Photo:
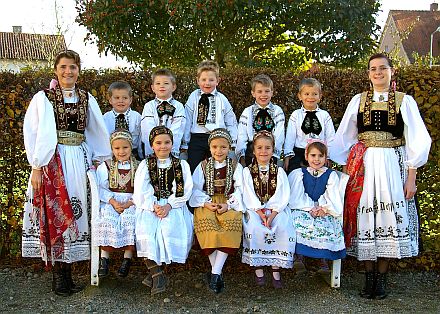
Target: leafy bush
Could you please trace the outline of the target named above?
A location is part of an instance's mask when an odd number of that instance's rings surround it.
[[[0,73],[0,128],[3,132],[0,143],[0,257],[20,255],[21,216],[30,168],[25,157],[22,130],[24,114],[32,97],[38,90],[47,87],[53,75],[51,70],[23,72],[18,74],[6,72]],[[418,183],[422,237],[426,252],[409,264],[430,269],[439,267],[440,254],[440,234],[439,203],[440,131],[434,122],[440,120],[439,92],[440,88],[440,70],[420,67],[408,67],[396,72],[397,89],[413,96],[417,101],[421,112],[433,140],[431,152],[428,164],[419,170]],[[249,81],[257,74],[264,73],[270,76],[274,82],[274,94],[273,101],[282,107],[287,119],[292,111],[300,107],[297,97],[297,85],[303,76],[313,76],[323,84],[323,98],[320,106],[329,111],[335,122],[335,127],[339,124],[346,107],[352,96],[368,88],[369,82],[365,71],[345,69],[339,70],[326,68],[312,67],[309,71],[301,73],[283,72],[272,69],[255,68],[251,69],[233,68],[222,71],[219,89],[230,99],[238,119],[245,107],[252,103]],[[118,80],[124,80],[130,83],[134,91],[132,108],[141,112],[144,104],[155,96],[151,90],[151,71],[132,72],[87,70],[81,73],[79,85],[93,94],[97,99],[103,112],[110,110],[110,106],[106,100],[106,91],[111,82]],[[177,89],[173,96],[184,103],[189,94],[196,88],[195,69],[177,71]]]

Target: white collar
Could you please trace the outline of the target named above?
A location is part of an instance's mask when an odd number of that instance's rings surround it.
[[[226,165],[226,158],[223,162],[219,162],[215,160],[214,161],[214,167],[215,169],[222,168]]]
[[[116,112],[113,108],[112,111],[114,113],[115,117],[119,115],[120,114],[124,114],[124,116],[130,115],[129,114],[129,113],[131,110],[131,108],[128,108],[126,112],[122,113],[120,113]]]
[[[156,104],[161,104],[163,102],[167,102],[171,104],[171,103],[173,100],[173,96],[169,97],[171,98],[165,99],[160,99],[156,97],[155,100]]]
[[[317,112],[321,110],[319,107],[319,104],[317,104],[317,107],[315,109],[311,110],[306,109],[302,104],[301,108],[304,113],[305,112],[311,112],[315,111]]]

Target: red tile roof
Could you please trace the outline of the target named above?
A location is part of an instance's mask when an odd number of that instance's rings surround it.
[[[65,39],[63,35],[54,35],[36,34],[22,33],[0,32],[0,59],[38,60],[47,60],[52,58],[59,52],[66,49]]]
[[[390,13],[400,34],[406,33],[411,30],[407,38],[402,41],[403,46],[411,62],[413,62],[412,52],[416,52],[421,56],[430,54],[430,36],[440,25],[440,11],[424,11],[402,10],[390,10]],[[439,55],[437,44],[433,44],[433,55]],[[436,42],[440,39],[440,34],[436,32],[435,36]]]

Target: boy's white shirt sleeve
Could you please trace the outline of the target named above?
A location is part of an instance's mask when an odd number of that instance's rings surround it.
[[[110,199],[114,197],[114,192],[110,191],[109,187],[108,172],[107,166],[104,161],[98,167],[96,172],[98,184],[99,191],[99,195],[101,202],[108,203],[109,203]]]
[[[224,113],[224,123],[231,136],[232,140],[231,147],[235,147],[237,144],[238,128],[237,119],[232,107],[232,106],[227,98],[221,93],[219,93],[219,96],[223,105]]]
[[[188,149],[188,145],[191,137],[191,129],[193,125],[194,121],[194,116],[195,106],[198,90],[198,89],[191,93],[185,105],[185,115],[186,119],[185,126],[185,130],[182,143],[182,149]]]
[[[155,101],[151,100],[145,104],[142,112],[140,125],[141,141],[144,145],[144,155],[147,156],[153,153],[153,151],[149,143],[149,135],[152,128],[159,124],[158,118],[156,110]]]
[[[132,198],[133,202],[136,206],[136,212],[140,212],[144,210],[154,211],[153,205],[156,204],[157,200],[156,196],[154,196],[154,189],[151,183],[149,175],[148,166],[145,158],[139,165],[137,170],[136,170],[134,182],[134,192]]]
[[[173,116],[169,121],[171,121],[167,127],[172,131],[173,135],[173,143],[172,154],[177,157],[180,155],[180,150],[186,127],[186,116],[185,109],[182,103],[181,103],[173,99],[173,105],[176,109]]]
[[[274,127],[273,133],[275,141],[275,145],[274,156],[280,159],[283,148],[284,141],[285,137],[285,117],[281,107],[277,106],[279,105],[274,105],[274,116],[273,118],[275,126]]]
[[[186,202],[190,199],[193,188],[193,182],[190,170],[189,165],[185,160],[180,160],[181,165],[184,179],[184,195],[180,197],[175,196],[176,190],[176,182],[174,179],[172,186],[172,192],[173,192],[167,200],[168,204],[173,208],[178,208],[186,206]]]
[[[295,155],[293,148],[294,149],[297,136],[297,128],[298,114],[298,110],[295,110],[291,115],[289,119],[287,129],[285,141],[284,146],[284,156],[287,157],[294,157]]]
[[[211,198],[203,189],[203,188],[205,181],[205,176],[200,162],[199,164],[196,168],[192,176],[193,180],[193,189],[192,194],[189,201],[190,206],[195,207],[202,207],[207,202],[211,202]]]
[[[248,124],[250,120],[250,114],[252,111],[252,106],[248,107],[246,107],[243,111],[240,117],[238,127],[238,133],[236,147],[235,151],[238,159],[245,156],[245,154],[248,142],[250,141],[248,133]]]

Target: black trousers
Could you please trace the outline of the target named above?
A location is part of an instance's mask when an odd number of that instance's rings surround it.
[[[208,142],[209,134],[197,133],[192,133],[190,141],[188,145],[188,163],[190,167],[191,173],[193,173],[200,162],[207,158],[211,157],[211,154],[209,148]]]
[[[305,149],[296,147],[292,150],[294,150],[295,156],[291,158],[290,157],[288,169],[287,170],[287,174],[288,174],[294,170],[305,166],[308,166],[308,162],[305,159]]]

